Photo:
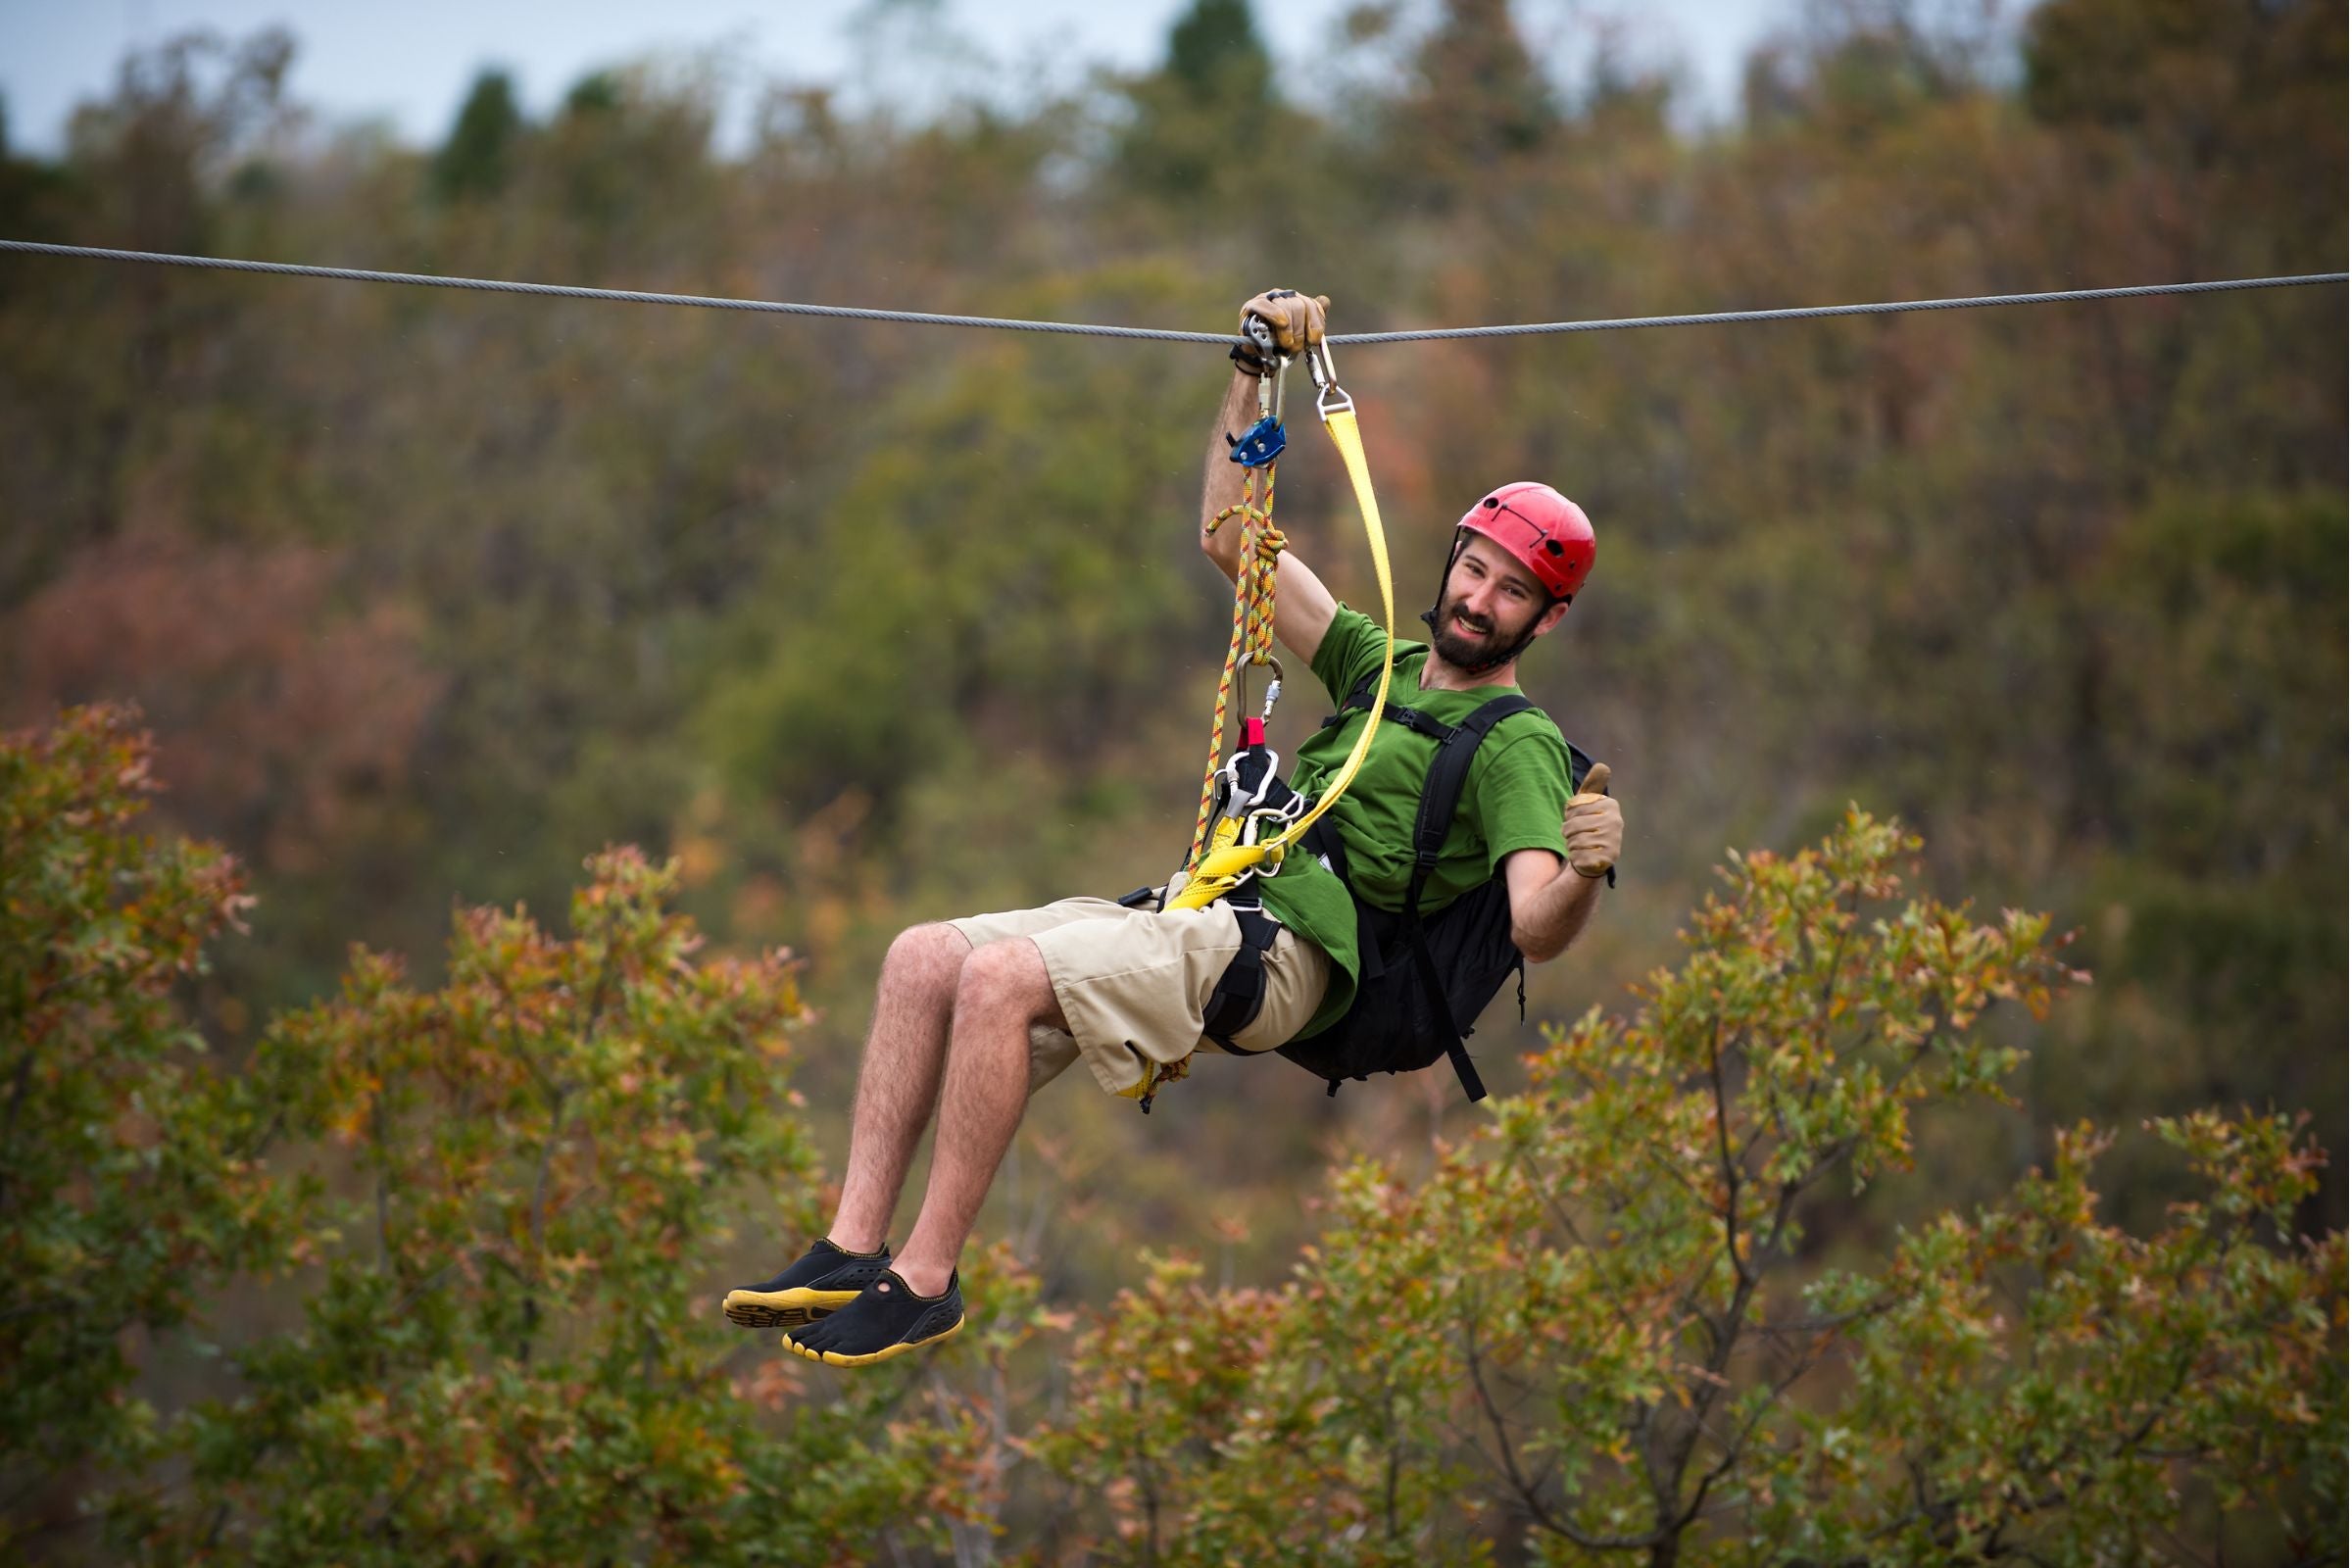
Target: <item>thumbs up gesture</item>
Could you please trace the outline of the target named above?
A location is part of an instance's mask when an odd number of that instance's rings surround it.
[[[1611,774],[1606,763],[1594,762],[1589,770],[1578,793],[1568,803],[1563,813],[1563,833],[1566,856],[1571,866],[1583,877],[1599,878],[1612,868],[1621,851],[1623,823],[1620,804],[1606,794]]]

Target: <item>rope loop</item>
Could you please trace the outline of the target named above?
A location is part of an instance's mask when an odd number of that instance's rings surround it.
[[[1288,542],[1273,522],[1275,463],[1261,469],[1245,468],[1241,501],[1216,513],[1203,529],[1212,535],[1230,519],[1241,518],[1242,533],[1237,564],[1232,627],[1213,710],[1211,734],[1192,845],[1186,858],[1186,871],[1195,871],[1207,848],[1212,825],[1217,779],[1222,769],[1235,689],[1244,665],[1280,668],[1273,655],[1275,595],[1280,555]],[[1262,498],[1256,489],[1259,471],[1265,475]]]

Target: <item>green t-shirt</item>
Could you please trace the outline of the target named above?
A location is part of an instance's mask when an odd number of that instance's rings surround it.
[[[1489,733],[1476,754],[1439,859],[1423,888],[1422,909],[1433,912],[1491,879],[1505,857],[1524,848],[1563,852],[1562,817],[1572,792],[1568,747],[1558,728],[1538,709],[1507,716]],[[1377,907],[1400,909],[1411,876],[1415,815],[1437,742],[1396,723],[1382,723],[1357,776],[1324,819],[1337,827],[1356,892]],[[1310,1035],[1337,1021],[1352,999],[1358,969],[1355,911],[1347,887],[1310,854],[1291,853],[1279,874],[1257,882],[1265,907],[1296,933],[1323,949],[1333,961],[1334,974],[1321,1006],[1299,1035]],[[1376,672],[1389,648],[1379,625],[1342,605],[1313,659],[1313,672],[1337,706],[1365,672]],[[1400,642],[1388,701],[1424,712],[1446,726],[1458,725],[1488,702],[1518,688],[1487,685],[1467,691],[1422,689],[1418,681],[1427,660],[1426,645]],[[1318,730],[1302,744],[1291,783],[1300,794],[1315,795],[1339,772],[1370,714],[1356,710],[1342,724]]]

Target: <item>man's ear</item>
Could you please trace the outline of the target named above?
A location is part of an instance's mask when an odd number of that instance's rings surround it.
[[[1539,618],[1533,632],[1534,636],[1542,636],[1554,628],[1565,615],[1569,608],[1569,603],[1563,600],[1553,602]]]

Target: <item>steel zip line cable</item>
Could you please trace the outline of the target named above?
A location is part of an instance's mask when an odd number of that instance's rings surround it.
[[[2349,273],[2340,271],[2283,276],[1904,301],[1734,311],[1698,314],[1331,335],[1331,342],[1362,346],[1392,343],[1784,320],[1938,311],[2346,283]]]
[[[0,239],[0,251],[341,280],[391,283],[507,294],[872,320],[915,324],[996,328],[1123,338],[1229,345],[1233,335],[832,306],[526,282],[81,247]]]
[[[1115,338],[1226,345],[1235,340],[1229,334],[766,301],[205,257],[0,239],[0,253],[141,263],[207,270],[449,288],[482,292],[934,325],[1004,329]],[[1408,342],[1818,318],[2346,283],[2346,271],[2282,276],[1922,300],[1329,335],[1331,344],[1359,346]]]

